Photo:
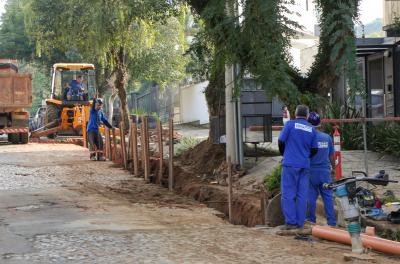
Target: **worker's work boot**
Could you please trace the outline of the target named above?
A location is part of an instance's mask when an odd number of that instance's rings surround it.
[[[100,161],[106,161],[105,156],[104,158],[103,153],[98,153],[97,160]]]
[[[298,229],[298,226],[297,225],[293,225],[285,224],[286,225],[282,225],[278,228],[281,230],[291,230]]]
[[[95,161],[96,161],[96,153],[90,153],[90,160]]]

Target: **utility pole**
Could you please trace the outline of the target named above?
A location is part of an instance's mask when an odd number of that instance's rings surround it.
[[[236,158],[236,144],[235,121],[235,104],[233,100],[234,78],[234,69],[233,65],[226,65],[225,68],[225,106],[226,138],[226,158],[230,157],[233,164],[238,164],[238,160]]]
[[[226,158],[230,157],[232,164],[237,165],[243,165],[243,153],[241,133],[241,122],[240,101],[234,97],[235,82],[236,70],[234,65],[230,64],[231,65],[226,64],[225,69],[225,102],[226,142]],[[238,3],[234,0],[227,0],[226,4],[226,8],[227,16],[233,16],[237,13]]]

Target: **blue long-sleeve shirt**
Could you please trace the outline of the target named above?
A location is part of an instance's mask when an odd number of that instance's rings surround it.
[[[292,167],[310,169],[310,159],[311,149],[318,147],[316,139],[316,132],[315,128],[304,119],[297,119],[295,120],[291,120],[286,123],[282,131],[279,136],[278,140],[285,143],[285,149],[283,155],[283,160],[282,165]]]
[[[317,154],[313,157],[311,158],[310,163],[311,168],[322,168],[331,169],[331,165],[330,158],[334,153],[334,147],[332,139],[328,134],[318,131],[317,131],[316,135],[316,139],[318,146],[318,150]]]
[[[71,94],[77,94],[81,93],[82,89],[82,84],[80,83],[76,80],[73,80],[69,83],[70,89]]]
[[[104,115],[101,110],[96,110],[93,108],[90,109],[89,121],[87,125],[87,131],[98,131],[99,127],[100,124],[102,123],[107,126],[107,127],[112,128],[112,126],[108,121]]]

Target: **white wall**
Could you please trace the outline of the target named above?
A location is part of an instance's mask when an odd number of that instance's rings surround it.
[[[206,100],[204,92],[205,89],[208,85],[208,81],[186,86],[180,88],[180,104],[181,122],[186,123],[198,121],[202,124],[206,124],[209,123],[209,114]]]
[[[314,33],[314,27],[317,23],[318,24],[316,7],[315,6],[314,0],[295,0],[293,5],[288,5],[289,9],[294,13],[290,14],[289,17],[290,18],[298,23],[303,27],[303,31],[310,33]]]
[[[293,5],[289,5],[288,7],[293,13],[289,15],[290,18],[298,23],[302,28],[298,30],[296,36],[291,40],[291,44],[290,53],[292,59],[291,64],[298,69],[299,69],[302,74],[306,74],[308,71],[311,64],[313,63],[315,54],[305,51],[311,48],[313,51],[317,49],[319,38],[314,35],[315,24],[316,26],[318,24],[316,7],[315,6],[314,0],[295,0]]]

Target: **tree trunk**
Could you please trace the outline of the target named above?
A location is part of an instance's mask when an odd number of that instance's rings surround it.
[[[210,77],[209,84],[205,90],[205,94],[209,111],[210,121],[212,117],[225,116],[225,69],[221,67],[215,75]],[[210,126],[209,134],[210,140],[215,133],[216,127]]]
[[[111,121],[113,117],[114,103],[115,100],[118,94],[118,93],[115,89],[109,99],[109,117],[108,117],[110,121]]]
[[[115,58],[116,63],[115,74],[115,86],[117,90],[118,96],[120,100],[120,104],[121,122],[122,122],[125,129],[128,129],[129,119],[128,109],[127,104],[127,97],[125,87],[127,80],[127,66],[125,62],[124,49],[123,47],[120,47],[118,52],[115,53],[116,57]]]

